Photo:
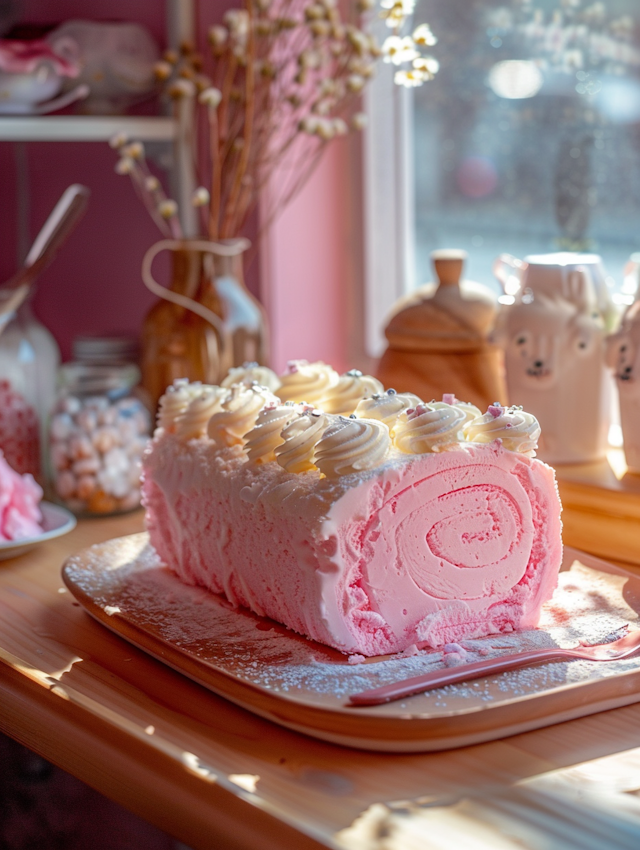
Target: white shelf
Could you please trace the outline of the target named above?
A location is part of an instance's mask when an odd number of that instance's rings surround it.
[[[171,142],[175,140],[178,132],[176,122],[171,117],[119,116],[57,116],[0,116],[0,141],[58,141],[62,142],[79,141],[93,141],[102,142],[107,141],[116,133],[123,132],[132,139],[144,142],[160,141]]]

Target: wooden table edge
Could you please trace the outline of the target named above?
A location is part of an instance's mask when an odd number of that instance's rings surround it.
[[[138,740],[87,709],[65,698],[64,687],[36,682],[0,658],[0,731],[129,810],[197,850],[209,850],[218,843],[230,850],[259,846],[263,850],[281,850],[286,847],[302,850],[317,850],[335,845],[301,831],[259,797],[243,790],[222,776],[200,775],[179,764],[150,741]]]

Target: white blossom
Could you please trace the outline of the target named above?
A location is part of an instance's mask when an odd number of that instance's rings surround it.
[[[209,42],[215,47],[221,47],[226,43],[229,34],[227,29],[223,26],[219,25],[215,25],[210,28],[208,34]]]
[[[433,79],[439,70],[439,62],[434,57],[424,56],[416,59],[412,62],[413,69],[421,73],[425,76],[425,79]]]
[[[201,92],[198,97],[198,101],[202,104],[212,108],[212,109],[216,109],[220,103],[222,98],[222,94],[218,88],[210,87]]]
[[[363,112],[358,113],[354,114],[351,120],[351,126],[356,130],[362,130],[367,127],[368,123],[368,118],[367,114]]]
[[[125,175],[130,174],[134,169],[135,165],[134,160],[129,157],[123,157],[116,163],[115,170],[119,175]]]
[[[428,24],[425,23],[420,25],[414,30],[413,38],[416,45],[429,47],[437,44],[437,40]]]
[[[118,132],[112,136],[109,142],[110,147],[113,149],[119,149],[129,141],[128,136],[123,132]]]
[[[406,62],[410,62],[419,57],[419,53],[412,38],[409,36],[402,37],[398,36],[389,36],[382,45],[382,52],[385,63],[392,63],[396,65],[400,65]]]
[[[421,86],[427,79],[423,72],[413,69],[411,70],[401,70],[396,72],[394,76],[394,81],[397,85],[401,85],[408,88]]]
[[[199,207],[206,206],[209,202],[210,198],[210,194],[206,188],[201,186],[197,188],[193,194],[192,199],[192,205],[195,207]]]
[[[167,199],[160,203],[158,207],[158,211],[163,218],[167,219],[171,218],[177,214],[178,208],[177,203],[173,200]]]
[[[132,143],[124,145],[120,150],[121,155],[125,157],[129,157],[135,160],[142,160],[144,157],[144,145],[140,142],[132,142]]]
[[[364,87],[366,83],[365,78],[360,75],[356,74],[351,74],[347,79],[347,87],[350,91],[355,92],[360,92]]]
[[[150,192],[154,192],[160,189],[160,184],[159,179],[152,175],[150,175],[145,178],[144,183],[145,189]]]

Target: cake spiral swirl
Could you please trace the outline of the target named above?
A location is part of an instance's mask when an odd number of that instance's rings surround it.
[[[414,408],[423,402],[419,397],[411,393],[397,393],[392,388],[383,393],[374,393],[371,397],[361,400],[354,412],[360,418],[375,419],[385,424],[393,435],[394,429],[400,414],[410,408]]]
[[[313,404],[320,405],[328,395],[330,390],[338,384],[340,375],[329,366],[321,361],[310,363],[304,360],[290,361],[287,373],[280,377],[280,385],[275,391],[282,401],[306,402]]]
[[[391,443],[389,429],[381,421],[341,417],[326,429],[317,445],[315,455],[315,464],[327,478],[337,478],[341,476],[376,468],[386,459]]]
[[[457,407],[441,402],[437,402],[429,404],[420,404],[414,409],[409,409],[402,414],[395,429],[394,436],[395,445],[401,452],[409,454],[420,454],[439,451],[446,447],[459,443],[462,439],[462,428],[466,418],[465,413]]]
[[[323,409],[328,413],[348,416],[353,413],[361,400],[370,398],[374,394],[381,394],[384,390],[383,385],[374,377],[362,374],[359,370],[352,370],[340,376],[338,383],[332,388],[322,402]]]
[[[212,415],[220,410],[222,402],[228,393],[220,387],[207,386],[201,388],[201,393],[190,401],[187,407],[176,419],[175,428],[176,435],[184,440],[188,440],[204,436],[207,432],[208,423]]]
[[[259,413],[264,405],[271,402],[277,403],[278,399],[265,387],[254,385],[248,387],[236,383],[227,393],[219,411],[213,414],[209,421],[207,431],[208,435],[219,444],[229,446],[243,444],[245,434],[254,427]]]
[[[200,383],[191,383],[186,379],[177,379],[166,391],[159,401],[157,420],[157,427],[169,433],[174,433],[176,420],[187,408],[197,392],[203,387]]]
[[[235,384],[243,384],[250,386],[256,383],[274,392],[280,384],[278,377],[274,371],[267,367],[261,366],[255,362],[247,362],[239,367],[232,367],[220,385],[226,388],[230,388]]]
[[[273,461],[276,457],[274,450],[284,442],[281,432],[300,414],[299,408],[291,403],[280,405],[272,404],[266,406],[260,411],[254,427],[245,436],[245,451],[250,461],[259,462]]]
[[[500,439],[505,448],[532,457],[534,456],[541,430],[538,420],[532,415],[517,407],[504,408],[497,404],[490,406],[486,414],[468,423],[464,428],[464,438],[470,442],[487,443]]]
[[[316,468],[314,460],[316,445],[329,423],[328,417],[319,410],[309,410],[292,421],[281,433],[284,442],[275,449],[276,460],[287,472],[296,473],[308,471]]]

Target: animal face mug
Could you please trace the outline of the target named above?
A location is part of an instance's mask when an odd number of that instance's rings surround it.
[[[561,290],[527,288],[510,291],[513,303],[503,305],[495,332],[495,341],[504,349],[509,402],[523,407],[538,417],[542,430],[538,455],[549,463],[575,463],[599,460],[606,454],[608,440],[611,381],[605,366],[605,325],[595,300],[591,279],[586,269],[576,268],[566,275]]]
[[[607,363],[612,369],[619,393],[620,413],[625,455],[629,472],[640,473],[640,301],[636,300],[626,311],[620,329],[607,339]]]

